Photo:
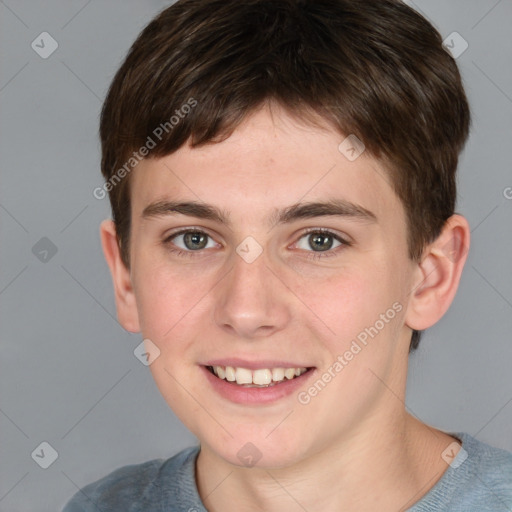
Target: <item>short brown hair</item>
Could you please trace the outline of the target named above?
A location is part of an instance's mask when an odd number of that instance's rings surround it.
[[[437,239],[445,222],[454,212],[456,197],[456,171],[459,154],[467,138],[470,121],[469,107],[455,61],[443,47],[440,33],[424,18],[399,0],[198,0],[180,0],[161,13],[145,27],[133,44],[112,82],[102,109],[100,128],[102,151],[101,171],[106,180],[123,261],[128,268],[131,205],[128,172],[118,172],[138,149],[146,145],[158,126],[165,127],[147,157],[162,157],[172,153],[188,141],[194,146],[226,139],[246,117],[267,102],[276,102],[294,115],[313,122],[313,113],[332,124],[343,135],[355,134],[364,143],[368,152],[385,164],[391,184],[404,206],[407,215],[409,257],[419,262],[425,245]],[[170,122],[188,104],[196,103],[176,123]],[[416,348],[421,332],[413,331],[411,349]]]

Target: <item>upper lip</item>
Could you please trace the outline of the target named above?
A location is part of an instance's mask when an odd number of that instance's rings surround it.
[[[250,361],[237,358],[227,358],[225,359],[219,359],[211,360],[203,364],[203,366],[227,366],[244,368],[252,370],[276,368],[311,368],[311,365],[281,360],[272,360]]]

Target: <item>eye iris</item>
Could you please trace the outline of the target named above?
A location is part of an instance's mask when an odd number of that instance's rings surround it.
[[[207,243],[207,237],[205,234],[198,232],[187,232],[184,236],[184,242],[187,248],[194,250],[195,249],[201,249],[205,247]]]
[[[315,248],[319,248],[321,250],[328,250],[332,247],[333,243],[331,235],[317,233],[310,235],[309,240],[311,247]],[[330,243],[325,244],[329,241]]]

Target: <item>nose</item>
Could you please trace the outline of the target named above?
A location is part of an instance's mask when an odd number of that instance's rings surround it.
[[[216,288],[217,294],[215,304],[215,322],[220,328],[239,338],[250,340],[269,336],[283,329],[290,320],[290,298],[287,294],[287,289],[276,275],[278,271],[270,269],[264,252],[256,260],[249,263],[237,254],[233,254],[233,266]]]

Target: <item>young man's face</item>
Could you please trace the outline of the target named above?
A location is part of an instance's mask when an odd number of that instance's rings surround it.
[[[407,256],[405,212],[380,164],[364,153],[352,162],[338,148],[344,138],[331,129],[321,129],[301,124],[282,111],[262,109],[248,118],[227,140],[195,149],[184,147],[165,158],[142,161],[132,173],[131,277],[137,306],[127,314],[134,326],[161,351],[150,367],[159,388],[171,408],[200,440],[204,449],[235,464],[253,464],[261,455],[258,466],[290,465],[349,438],[374,435],[383,429],[391,429],[403,414],[402,393],[405,381],[410,330],[405,324],[414,266]],[[264,370],[253,375],[257,379],[282,378],[281,368],[306,368],[311,369],[297,378],[266,387],[248,387],[222,380],[210,372],[207,366],[228,366]],[[151,205],[167,201],[183,203],[200,202],[220,212],[229,222],[203,217],[200,212],[156,214]],[[346,207],[344,215],[293,216],[278,220],[292,205],[330,202]],[[253,373],[239,371],[239,381]]]

